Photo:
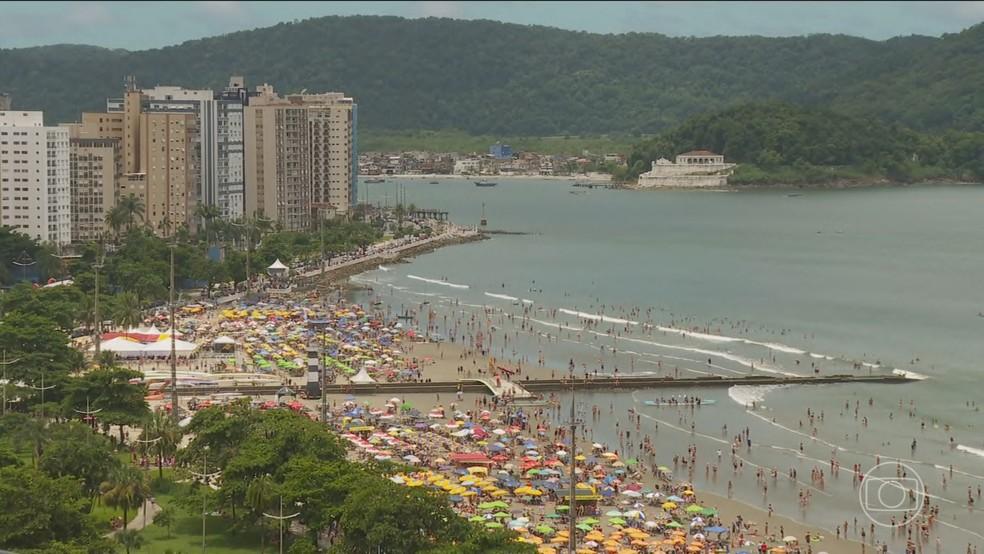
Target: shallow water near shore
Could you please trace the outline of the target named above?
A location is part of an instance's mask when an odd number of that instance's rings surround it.
[[[984,188],[965,186],[806,192],[799,196],[765,190],[734,193],[595,191],[572,196],[570,183],[513,180],[485,189],[461,179],[434,184],[406,180],[406,199],[418,206],[449,210],[456,224],[478,223],[484,202],[489,228],[534,233],[529,235],[500,235],[479,243],[451,247],[353,278],[375,290],[355,293],[359,300],[381,300],[391,313],[417,313],[408,324],[468,343],[480,332],[502,365],[523,364],[525,376],[565,373],[572,359],[577,373],[680,375],[813,374],[907,371],[928,379],[905,385],[836,385],[763,388],[621,391],[578,395],[596,440],[619,445],[615,422],[632,435],[619,452],[637,452],[640,433],[656,441],[658,463],[668,466],[693,443],[699,452],[692,476],[697,487],[724,495],[731,480],[734,498],[828,530],[845,521],[869,526],[849,469],[857,462],[865,471],[879,461],[902,459],[919,474],[942,513],[927,548],[940,536],[943,552],[964,551],[968,542],[984,547],[984,503],[976,489],[984,484],[984,415],[980,411],[984,313]],[[679,394],[698,394],[717,403],[695,409],[645,406],[642,401]],[[736,449],[744,466],[736,476],[730,463],[732,437],[748,427],[753,446]],[[372,202],[395,198],[395,183],[367,185]],[[900,551],[905,536],[878,527],[875,536]],[[767,476],[767,496],[755,477],[756,467],[778,470],[779,480]],[[810,481],[813,467],[825,470],[823,485]],[[840,461],[839,476],[830,476],[830,458]],[[631,407],[640,415],[639,431],[626,412]],[[798,494],[809,489],[811,502],[802,507]],[[602,418],[590,422],[592,405],[600,408]],[[685,479],[690,470],[679,465],[674,473]],[[798,484],[787,478],[789,468],[796,468]],[[968,507],[968,486],[977,506]]]

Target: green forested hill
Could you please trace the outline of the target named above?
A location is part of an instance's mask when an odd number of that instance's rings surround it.
[[[602,133],[653,133],[679,123],[691,115],[753,101],[776,100],[829,107],[848,114],[877,116],[915,128],[984,130],[984,24],[943,38],[904,37],[882,42],[844,36],[823,35],[785,38],[739,37],[679,38],[637,33],[604,35],[494,22],[359,16],[320,18],[193,41],[161,49],[134,52],[65,45],[0,51],[0,89],[13,93],[16,107],[46,110],[51,122],[77,120],[79,110],[101,108],[105,97],[119,94],[124,74],[135,74],[139,84],[223,87],[229,74],[244,74],[251,86],[266,81],[283,90],[340,90],[358,98],[361,124],[366,129],[459,129],[472,134],[527,135],[533,136]]]
[[[664,157],[672,160],[677,153],[695,149],[708,149],[724,155],[727,161],[741,164],[732,183],[822,182],[836,180],[868,180],[875,178],[901,182],[920,179],[938,178],[972,180],[984,178],[984,133],[963,131],[932,133],[917,132],[898,124],[889,124],[874,118],[844,115],[824,109],[799,107],[777,102],[766,102],[745,105],[692,117],[682,124],[636,145],[629,156],[626,177],[631,178],[649,169],[651,161]]]

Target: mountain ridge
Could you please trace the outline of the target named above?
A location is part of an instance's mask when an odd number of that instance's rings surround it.
[[[59,45],[0,50],[0,89],[12,93],[17,109],[45,109],[49,122],[76,121],[80,111],[101,110],[105,97],[119,95],[124,75],[134,74],[139,85],[170,84],[183,86],[221,88],[229,75],[245,75],[250,87],[267,81],[281,90],[339,90],[356,98],[360,105],[360,125],[367,129],[459,129],[474,134],[547,135],[597,133],[654,133],[675,125],[693,115],[753,101],[776,100],[826,108],[852,115],[871,116],[923,130],[984,130],[984,105],[978,93],[984,86],[984,24],[938,38],[914,35],[879,41],[846,35],[821,34],[793,37],[674,37],[653,33],[602,34],[482,20],[406,19],[393,16],[328,16],[186,41],[169,47],[135,51],[76,45]]]

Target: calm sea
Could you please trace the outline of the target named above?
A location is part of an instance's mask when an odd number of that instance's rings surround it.
[[[878,386],[814,386],[693,391],[718,402],[697,410],[649,407],[641,402],[690,391],[643,391],[581,395],[578,399],[589,418],[592,404],[602,409],[602,419],[591,426],[596,439],[618,446],[614,421],[631,430],[634,444],[642,433],[656,441],[664,465],[696,444],[699,460],[691,475],[696,486],[724,494],[731,480],[736,498],[830,530],[845,520],[868,524],[849,471],[855,462],[867,470],[878,461],[902,459],[919,475],[943,514],[937,530],[946,552],[962,551],[970,541],[984,548],[984,499],[977,497],[977,486],[984,486],[984,388],[981,384],[984,340],[984,187],[920,187],[837,191],[645,192],[573,189],[572,181],[502,180],[497,187],[480,188],[465,180],[402,180],[364,186],[372,202],[393,203],[399,184],[416,206],[447,210],[458,224],[478,224],[484,210],[489,228],[524,233],[446,249],[359,276],[393,312],[434,310],[431,323],[438,334],[468,340],[477,332],[490,333],[494,352],[503,361],[523,364],[528,374],[550,373],[538,364],[565,370],[573,359],[577,372],[695,376],[706,374],[873,372],[903,370],[926,379],[914,384]],[[747,428],[754,446],[738,449],[745,466],[740,475],[733,475],[729,446],[734,434]],[[776,469],[782,478],[795,467],[800,483],[770,477],[767,497],[756,483],[755,468]],[[643,416],[639,431],[626,423],[630,406]],[[878,528],[875,538],[902,543],[885,529]],[[824,470],[824,484],[810,482],[813,468]],[[841,462],[840,476],[830,476],[830,459]],[[716,450],[725,452],[716,475],[707,466],[717,463]],[[807,489],[812,499],[805,507],[797,499]],[[743,405],[756,399],[755,411]]]

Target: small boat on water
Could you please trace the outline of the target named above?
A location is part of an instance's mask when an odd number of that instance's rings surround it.
[[[698,402],[691,400],[667,401],[656,401],[650,400],[642,401],[644,405],[656,407],[678,407],[701,406],[717,404],[715,399],[703,399]]]
[[[365,183],[370,184],[384,183],[386,179],[378,178],[376,179],[369,179],[365,181]]]
[[[439,184],[439,181],[433,180],[428,183],[434,185],[436,184]]]
[[[496,182],[488,181],[474,181],[475,185],[479,187],[493,187],[497,185],[497,183]]]

